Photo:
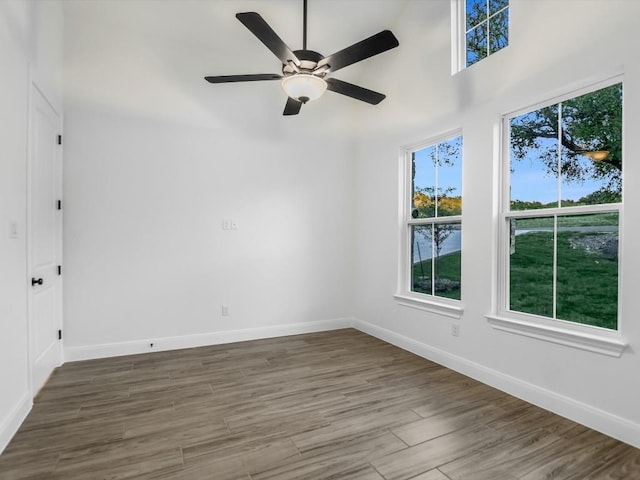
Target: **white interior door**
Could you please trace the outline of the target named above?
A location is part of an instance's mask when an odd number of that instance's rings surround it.
[[[62,285],[58,267],[61,263],[62,241],[61,202],[62,158],[59,137],[61,133],[61,118],[36,85],[32,83],[30,95],[29,166],[28,239],[29,267],[29,336],[32,390],[34,395],[40,390],[54,369],[61,364],[61,342],[59,338],[62,320]]]

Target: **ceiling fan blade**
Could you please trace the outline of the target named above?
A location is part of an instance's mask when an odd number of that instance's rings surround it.
[[[398,46],[399,42],[390,30],[384,30],[368,38],[350,46],[323,59],[318,64],[318,68],[326,65],[330,66],[328,71],[334,72],[340,69],[360,61],[384,52]]]
[[[376,105],[386,98],[385,95],[353,84],[333,78],[326,78],[327,86],[328,90],[374,105]]]
[[[300,66],[300,61],[297,57],[291,50],[267,23],[258,13],[254,12],[236,13],[236,18],[242,23],[273,53],[280,59],[282,63],[286,65],[291,61],[297,66]]]
[[[205,80],[211,83],[221,83],[244,82],[254,81],[271,80],[278,80],[282,78],[282,76],[278,74],[248,74],[246,75],[233,75],[213,76],[209,76],[205,77]]]
[[[289,98],[288,96],[286,105],[284,110],[283,115],[287,116],[292,115],[297,115],[300,111],[303,103],[290,97]]]

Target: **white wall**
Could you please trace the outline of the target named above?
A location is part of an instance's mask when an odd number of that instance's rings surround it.
[[[66,113],[65,172],[65,345],[69,359],[147,350],[150,342],[158,349],[289,333],[328,326],[312,326],[308,322],[340,320],[352,311],[352,266],[351,151],[346,140],[334,139],[321,149],[308,147],[317,141],[312,132],[290,132],[272,126],[268,135],[255,135],[241,131],[190,126],[69,108]],[[237,221],[237,230],[222,230],[224,219]],[[223,303],[229,307],[229,316],[220,315]]]
[[[640,396],[638,344],[640,336],[635,297],[639,278],[640,252],[634,245],[639,232],[634,213],[640,209],[640,175],[638,129],[640,125],[640,68],[637,57],[640,34],[634,24],[640,13],[640,3],[627,1],[591,1],[511,0],[511,27],[510,46],[455,76],[450,76],[449,1],[435,2],[411,1],[396,24],[401,47],[394,58],[396,68],[383,78],[396,88],[389,92],[389,105],[363,125],[357,147],[355,214],[356,222],[355,257],[356,311],[360,327],[539,404],[640,446]],[[619,359],[493,330],[483,315],[491,313],[495,290],[497,189],[495,132],[501,115],[593,81],[605,79],[614,73],[624,73],[625,117],[625,209],[627,217],[622,230],[623,253],[621,309],[622,331],[630,346]],[[398,237],[398,148],[456,128],[464,129],[463,216],[463,307],[460,338],[450,336],[452,319],[397,305],[392,296],[396,290]],[[411,61],[413,69],[401,69]]]
[[[28,357],[27,324],[27,268],[26,245],[28,103],[30,78],[41,86],[53,102],[59,105],[61,94],[59,87],[61,76],[62,42],[62,10],[57,2],[35,2],[3,1],[0,5],[0,117],[0,320],[2,327],[0,342],[0,450],[4,448],[31,406]],[[10,224],[15,223],[17,227],[17,238],[10,238]]]
[[[274,71],[280,63],[235,19],[235,12],[261,8],[256,2],[96,2],[70,2],[65,5],[64,306],[65,352],[68,360],[146,351],[182,347],[301,332],[344,325],[353,310],[352,251],[353,140],[349,114],[332,115],[332,100],[305,106],[298,117],[282,117],[286,97],[278,82],[212,85],[203,80],[206,74]],[[222,230],[224,219],[236,221],[238,230]],[[286,5],[271,5],[271,18]],[[222,304],[228,306],[229,316],[222,316]],[[293,38],[283,27],[282,35]]]

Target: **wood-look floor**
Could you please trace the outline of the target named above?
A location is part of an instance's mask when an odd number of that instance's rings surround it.
[[[36,400],[32,411],[0,459],[1,480],[110,480],[125,479],[199,480],[328,479],[357,480],[437,480],[640,479],[640,450],[562,418],[357,331],[347,330],[66,364],[57,369]]]

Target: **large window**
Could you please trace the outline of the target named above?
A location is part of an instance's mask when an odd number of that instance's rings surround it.
[[[512,115],[505,119],[506,141],[502,213],[503,231],[502,310],[531,318],[539,317],[613,331],[618,330],[619,227],[621,218],[623,194],[622,187],[622,83],[615,84]]]
[[[407,150],[404,158],[405,182],[403,199],[404,207],[403,242],[406,246],[401,271],[401,291],[426,298],[436,297],[455,301],[461,299],[461,226],[462,204],[462,137],[458,135],[448,135],[419,148]]]

